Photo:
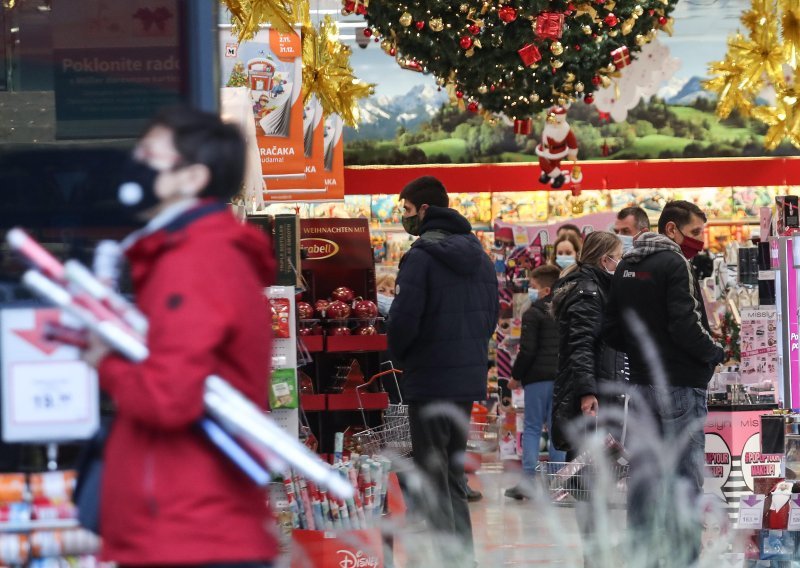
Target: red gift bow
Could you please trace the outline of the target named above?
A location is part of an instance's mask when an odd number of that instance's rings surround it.
[[[529,67],[533,65],[542,59],[541,53],[535,44],[530,43],[525,45],[517,51],[524,64]]]
[[[624,67],[631,64],[631,58],[629,50],[627,46],[623,46],[616,49],[611,52],[613,63],[619,68]]]
[[[563,33],[564,17],[564,13],[550,12],[543,12],[537,16],[535,30],[537,37],[544,39],[560,39]]]

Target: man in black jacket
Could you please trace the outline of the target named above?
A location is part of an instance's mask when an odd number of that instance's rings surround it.
[[[559,337],[557,324],[550,312],[552,297],[551,291],[560,274],[560,269],[551,265],[544,265],[533,270],[530,277],[529,293],[532,303],[522,316],[522,327],[520,339],[520,349],[513,366],[508,388],[513,390],[521,386],[524,390],[524,428],[522,444],[522,462],[524,478],[518,485],[505,491],[505,496],[520,500],[531,497],[530,480],[535,476],[538,463],[540,441],[543,425],[547,424],[549,437],[552,431],[552,414],[553,386],[558,370],[558,349]],[[549,444],[549,457],[551,462],[565,462],[565,453],[554,448],[551,440]]]
[[[702,298],[689,261],[703,248],[703,231],[707,216],[695,205],[685,201],[673,201],[665,206],[658,223],[659,234],[645,233],[637,238],[631,251],[624,256],[615,274],[604,331],[609,344],[628,353],[630,368],[632,423],[628,445],[631,455],[631,477],[628,487],[628,526],[635,532],[634,542],[648,550],[646,556],[654,561],[660,554],[682,554],[677,565],[690,565],[697,559],[700,544],[699,499],[702,495],[707,386],[716,365],[723,360],[724,352],[711,335]]]
[[[411,181],[399,194],[403,204],[403,225],[408,234],[420,236],[401,260],[388,323],[389,348],[403,371],[403,392],[408,405],[414,463],[425,474],[432,494],[421,503],[430,531],[442,535],[437,541],[448,562],[455,561],[454,566],[469,566],[474,557],[471,524],[464,482],[464,461],[472,402],[487,399],[488,343],[497,323],[499,307],[497,280],[492,263],[465,218],[450,207],[446,190],[438,179],[427,176]]]

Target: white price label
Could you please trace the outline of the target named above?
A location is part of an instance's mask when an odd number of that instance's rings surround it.
[[[52,362],[18,363],[11,366],[9,381],[11,400],[11,423],[15,425],[39,425],[80,422],[89,420],[91,411],[90,396],[91,370],[81,361],[53,361]]]
[[[800,531],[800,495],[793,495],[790,501],[790,507],[788,523],[787,530],[794,531]]]
[[[741,529],[758,529],[762,528],[763,520],[763,514],[765,495],[749,495],[742,498],[740,502],[739,517],[737,527]]]

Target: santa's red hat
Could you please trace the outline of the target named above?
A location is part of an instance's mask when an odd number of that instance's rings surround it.
[[[566,115],[567,110],[565,107],[561,106],[554,106],[549,109],[548,114],[562,115]]]

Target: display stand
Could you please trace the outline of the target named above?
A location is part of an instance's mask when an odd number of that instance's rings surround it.
[[[273,323],[272,369],[275,376],[275,371],[283,371],[291,376],[282,375],[291,383],[281,382],[285,391],[277,392],[278,384],[271,381],[271,400],[287,400],[279,408],[272,404],[271,416],[286,432],[295,437],[299,436],[299,392],[297,376],[296,324],[296,316],[295,293],[293,286],[273,286],[266,289],[265,294],[272,304],[276,299],[288,306],[288,311],[285,315],[287,325],[282,328],[284,332],[276,332],[276,324]],[[273,308],[273,318],[279,317]]]

